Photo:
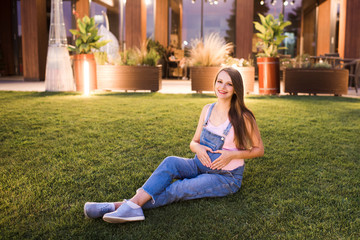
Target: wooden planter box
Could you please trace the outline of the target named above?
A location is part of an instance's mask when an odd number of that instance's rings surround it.
[[[150,90],[153,92],[160,90],[162,87],[162,83],[161,79],[162,69],[161,65],[155,67],[145,66],[128,66],[106,65],[97,65],[97,83],[98,89],[109,90]]]
[[[338,95],[347,94],[348,88],[348,78],[349,74],[348,70],[344,69],[308,69],[294,68],[292,69],[285,69],[283,72],[283,78],[285,82],[285,91],[291,94],[304,93],[314,94],[321,93],[331,94]]]
[[[223,67],[190,67],[190,74],[192,90],[197,92],[208,91],[214,91],[214,81],[217,74]],[[254,91],[255,69],[254,67],[237,67],[236,69],[239,71],[243,79],[244,85],[244,92],[249,93]]]
[[[241,75],[243,80],[244,88],[244,93],[247,94],[254,92],[255,73],[255,67],[237,67],[237,68]]]
[[[213,91],[214,89],[214,81],[217,74],[222,67],[191,67],[190,69],[190,73],[191,85],[192,91],[196,91],[196,92],[200,93],[203,91]]]

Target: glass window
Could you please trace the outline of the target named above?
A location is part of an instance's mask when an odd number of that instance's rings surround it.
[[[105,28],[107,27],[106,20],[103,13],[107,14],[107,8],[94,2],[91,2],[90,12],[90,16],[95,18],[96,25],[97,23],[99,28],[102,24]]]
[[[182,40],[183,44],[190,43],[192,39],[200,38],[201,36],[200,30],[201,28],[201,0],[193,1],[195,0],[184,0],[183,3],[183,21],[182,36]]]
[[[21,5],[20,0],[18,0],[17,3],[17,25],[18,35],[19,37],[22,36],[21,25]]]
[[[120,16],[120,12],[119,1],[114,1],[114,6],[109,6],[92,1],[90,7],[90,16],[95,18],[95,21],[99,28],[102,24],[105,28],[108,28],[111,33],[118,39],[120,39],[120,20],[121,22]],[[104,17],[107,16],[107,19]]]
[[[71,32],[68,30],[73,28],[72,25],[72,9],[71,0],[66,0],[64,1],[63,2],[63,13],[65,26],[66,30],[66,34],[68,43],[70,43],[72,36]]]
[[[293,57],[297,55],[298,49],[298,40],[297,36],[300,34],[301,14],[301,0],[254,0],[254,21],[259,21],[258,12],[265,16],[268,14],[272,14],[276,18],[278,18],[279,14],[283,12],[285,21],[291,21],[292,25],[288,26],[285,30],[285,34],[289,37],[284,41],[283,45],[289,49],[281,51],[282,54],[290,55]],[[254,27],[253,44],[253,52],[257,52],[256,44],[258,40],[255,34],[257,32]]]
[[[181,46],[181,37],[182,33],[181,24],[181,19],[182,9],[180,4],[179,1],[175,0],[170,0],[169,3],[169,45],[170,45],[176,48],[180,48]]]
[[[204,5],[204,36],[208,35],[213,32],[217,32],[229,42],[235,43],[235,19],[236,5],[234,0],[229,0],[225,1],[221,0],[217,1],[212,1],[208,0]]]
[[[206,0],[183,0],[183,18],[182,39],[183,43],[189,43],[192,39],[199,38],[203,35],[203,37],[213,32],[218,32],[228,42],[235,42],[235,13],[236,5],[235,0]],[[201,24],[201,15],[203,15],[203,21]],[[203,28],[203,33],[201,33],[201,28]]]
[[[154,0],[146,0],[147,13],[146,18],[146,37],[149,38],[154,39],[154,4]]]

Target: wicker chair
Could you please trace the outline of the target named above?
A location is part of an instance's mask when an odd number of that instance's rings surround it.
[[[356,59],[348,63],[345,63],[343,67],[349,69],[349,86],[354,86],[357,94],[359,85],[360,77],[360,59]]]

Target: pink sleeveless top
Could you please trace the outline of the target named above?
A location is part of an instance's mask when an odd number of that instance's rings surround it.
[[[223,150],[235,151],[238,150],[234,142],[234,130],[232,126],[228,134],[225,138],[225,141],[223,146]],[[214,126],[209,119],[208,124],[206,127],[207,130],[215,134],[222,136],[224,131],[228,125],[229,124],[229,120],[227,117],[227,120],[223,123],[218,126]],[[244,165],[244,159],[233,159],[221,170],[232,170],[239,167]],[[206,114],[207,117],[207,115],[210,107],[209,107]]]

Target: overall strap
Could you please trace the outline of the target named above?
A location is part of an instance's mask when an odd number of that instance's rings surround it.
[[[231,122],[229,120],[229,123],[227,127],[224,131],[224,133],[223,131],[224,136],[227,136],[232,126]]]
[[[203,125],[204,127],[207,126],[209,119],[211,115],[211,113],[215,105],[215,103],[213,103],[209,108],[208,113],[206,117],[205,121]]]

